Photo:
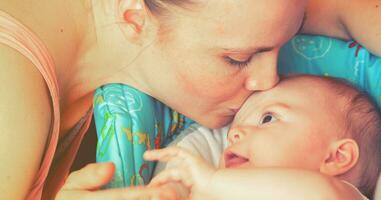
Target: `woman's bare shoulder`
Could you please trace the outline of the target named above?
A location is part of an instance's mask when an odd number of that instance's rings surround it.
[[[29,189],[38,171],[45,147],[45,144],[49,134],[51,118],[51,102],[45,82],[42,76],[36,67],[25,57],[10,47],[0,44],[0,128],[0,155],[1,159],[0,172],[0,199],[22,199]]]

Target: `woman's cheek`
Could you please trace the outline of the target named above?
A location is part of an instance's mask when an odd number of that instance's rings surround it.
[[[182,77],[183,82],[183,86],[185,90],[190,92],[191,94],[195,94],[212,100],[212,99],[217,101],[220,100],[233,98],[233,96],[241,90],[244,84],[234,78],[223,76],[219,76],[217,72],[213,75],[208,76],[202,75],[204,76],[195,77],[193,80],[188,77]]]

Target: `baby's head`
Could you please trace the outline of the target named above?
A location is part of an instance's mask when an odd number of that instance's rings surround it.
[[[230,146],[224,153],[225,167],[286,167],[313,170],[348,181],[356,186],[366,195],[370,196],[374,190],[380,171],[381,163],[381,119],[379,110],[369,97],[359,92],[344,81],[331,78],[304,75],[284,78],[277,86],[270,90],[253,94],[245,103],[237,114],[234,120],[228,135]]]

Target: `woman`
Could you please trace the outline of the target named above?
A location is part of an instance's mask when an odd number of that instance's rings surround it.
[[[248,95],[254,91],[270,89],[277,82],[276,61],[279,48],[301,28],[306,0],[230,1],[213,0],[202,2],[179,0],[129,0],[67,1],[52,0],[46,1],[0,1],[0,91],[4,94],[0,100],[0,113],[1,147],[0,183],[1,199],[37,199],[41,197],[43,184],[56,174],[47,175],[55,153],[68,161],[58,166],[57,173],[68,173],[68,169],[91,119],[92,96],[95,89],[104,84],[117,82],[127,84],[147,93],[205,126],[213,128],[220,127],[229,122]],[[306,32],[327,34],[344,38],[355,37],[371,50],[380,45],[373,36],[380,30],[361,22],[369,15],[377,13],[374,9],[377,1],[354,1],[350,3],[338,1],[337,6],[346,6],[346,9],[332,7],[331,1],[310,1],[311,6],[307,11],[307,19],[302,30]],[[150,188],[139,189],[95,191],[110,179],[113,167],[107,164],[92,164],[69,177],[59,195],[61,199],[89,198],[110,199],[122,196],[131,198],[135,195],[152,195],[158,192]],[[44,192],[44,198],[51,199],[64,180],[53,184],[56,189]],[[320,16],[320,9],[324,9],[324,17]],[[367,8],[369,12],[355,12]],[[372,37],[362,38],[364,33]]]

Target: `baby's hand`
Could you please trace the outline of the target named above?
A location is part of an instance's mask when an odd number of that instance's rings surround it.
[[[195,197],[207,193],[208,184],[209,184],[216,169],[215,169],[201,158],[197,157],[186,151],[182,149],[174,147],[169,147],[164,149],[148,151],[143,155],[146,160],[157,160],[163,162],[171,162],[171,168],[167,169],[159,174],[151,181],[150,186],[157,186],[172,182],[176,182],[179,181],[191,191],[191,197]]]
[[[146,187],[150,188],[154,188],[159,190],[162,194],[166,194],[166,196],[171,197],[172,200],[189,200],[190,198],[190,192],[182,183],[178,182],[172,182],[170,183],[159,185],[150,184]],[[162,200],[166,200],[168,199],[164,199]]]

